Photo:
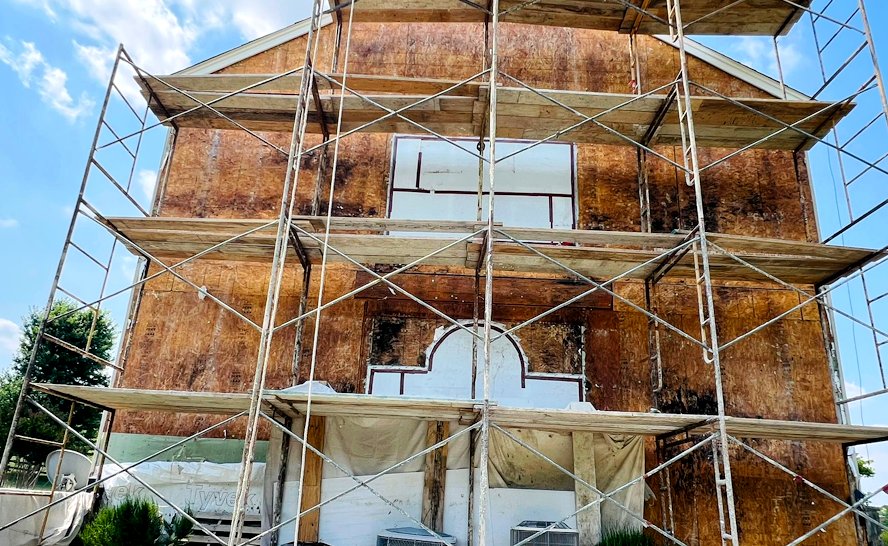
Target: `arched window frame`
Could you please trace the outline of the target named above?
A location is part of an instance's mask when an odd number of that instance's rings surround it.
[[[519,339],[510,333],[505,333],[507,329],[504,325],[493,322],[490,329],[504,336],[516,350],[521,368],[521,388],[526,388],[528,380],[576,382],[578,390],[578,402],[584,402],[586,390],[585,358],[583,353],[582,364],[582,372],[578,374],[542,372],[529,372],[528,367],[528,358],[522,347]],[[373,396],[373,385],[376,374],[392,373],[400,375],[400,396],[405,394],[405,379],[407,374],[428,374],[433,370],[435,354],[446,339],[453,334],[462,330],[459,326],[451,325],[443,330],[434,340],[428,351],[428,357],[424,366],[382,365],[368,363],[368,370],[365,393]],[[483,360],[483,348],[479,340],[478,353],[478,360],[480,364]],[[470,328],[474,322],[470,320],[464,320],[459,323]],[[473,382],[473,399],[477,397],[477,389]],[[479,331],[484,327],[483,321],[478,321]]]

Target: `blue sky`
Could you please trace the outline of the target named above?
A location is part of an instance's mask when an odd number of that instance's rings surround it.
[[[168,74],[307,16],[307,1],[272,0],[199,2],[192,0],[0,0],[0,153],[0,263],[0,370],[7,366],[17,342],[19,320],[32,306],[42,307],[53,277],[88,152],[115,48],[121,41],[140,66],[153,73]],[[810,156],[822,234],[829,234],[848,218],[840,183],[842,167],[850,178],[863,167],[846,156],[841,165],[833,152],[819,145]],[[880,389],[871,332],[838,318],[841,352],[850,393]],[[788,37],[781,39],[781,60],[788,84],[810,94],[822,83],[807,15]],[[769,38],[701,38],[705,43],[765,73],[776,75],[776,64]],[[141,161],[132,172],[133,193],[147,207],[165,134],[158,128],[145,136]],[[858,213],[887,195],[885,176],[871,171],[852,186],[852,201]],[[888,151],[885,120],[880,120],[848,147],[870,161]],[[880,247],[888,243],[884,226],[888,216],[882,213],[842,239],[843,244]],[[866,52],[848,69],[848,77],[824,90],[823,99],[845,98],[872,71]],[[872,0],[867,5],[884,67],[888,56],[888,5]],[[62,278],[67,287],[94,290],[95,269],[81,257],[74,257]],[[888,424],[888,396],[851,407],[854,422]],[[847,139],[879,109],[877,93],[867,92],[841,134]],[[118,249],[109,278],[109,288],[122,287],[131,281],[136,260]],[[835,305],[865,319],[859,282],[834,291]],[[834,67],[841,63],[860,40],[851,32],[844,32],[829,45],[825,58]],[[77,230],[85,247],[104,256],[110,249],[107,239],[90,237],[94,229],[85,219]],[[120,180],[128,179],[129,166],[118,147],[111,147],[102,158]],[[113,101],[108,116],[118,131],[136,127],[123,102]],[[883,444],[860,450],[865,457],[875,459],[881,476],[888,476],[888,448]],[[92,196],[123,215],[129,206],[106,192]],[[841,12],[857,2],[833,2],[830,15],[843,21],[850,12]],[[888,290],[888,266],[874,280],[873,293]],[[108,303],[119,323],[125,311],[125,295]],[[838,27],[823,19],[817,25],[824,43]],[[134,101],[138,98],[126,74],[119,81],[123,93]],[[877,314],[883,328],[888,327],[888,300]]]
[[[43,307],[50,287],[88,153],[117,44],[122,42],[139,65],[153,73],[168,74],[307,16],[307,3],[269,0],[242,2],[232,0],[209,3],[189,0],[1,0],[0,5],[0,85],[4,106],[0,114],[0,183],[5,198],[0,201],[0,257],[5,265],[0,272],[0,283],[6,288],[0,298],[0,369],[6,368],[17,342],[18,324],[31,307]],[[148,133],[134,181],[144,185],[133,192],[146,201],[151,190],[164,136],[163,128]],[[135,261],[119,252],[112,280],[129,281]],[[116,130],[134,125],[119,101],[109,109]],[[79,274],[94,275],[95,271],[73,265],[62,279],[77,284]],[[132,85],[120,84],[134,102],[138,99]],[[107,162],[114,164],[118,158],[111,153]],[[90,223],[80,222],[86,232]],[[104,255],[98,243],[94,249]]]

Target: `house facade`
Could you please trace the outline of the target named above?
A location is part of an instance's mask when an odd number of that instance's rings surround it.
[[[493,281],[492,330],[501,334],[492,345],[492,400],[503,406],[543,410],[582,407],[618,412],[715,415],[717,400],[711,367],[687,336],[700,336],[697,293],[693,278],[663,278],[653,298],[642,279],[622,279],[532,323],[522,325],[589,288],[570,274],[503,270]],[[265,387],[283,389],[314,379],[338,393],[466,400],[479,399],[480,381],[471,333],[478,307],[475,268],[430,260],[393,278],[401,288],[456,320],[456,324],[381,282],[322,310],[316,343],[311,316],[300,333],[294,323],[274,334]],[[534,147],[504,118],[498,156],[517,153],[497,168],[495,221],[506,227],[684,235],[698,224],[693,190],[675,166],[631,146],[555,139]],[[456,129],[448,142],[422,132],[358,132],[337,140],[336,161],[319,180],[321,147],[298,162],[297,215],[408,220],[482,222],[490,186],[478,186],[479,139],[462,136]],[[730,346],[721,355],[726,414],[734,417],[836,423],[829,324],[817,306],[803,306],[799,293],[763,278],[715,279],[715,310],[721,336],[728,341],[787,311],[781,320]],[[256,331],[192,287],[168,275],[144,284],[118,388],[248,393],[260,340]],[[288,158],[251,135],[232,128],[182,126],[171,132],[168,160],[162,167],[153,213],[160,218],[275,219]],[[666,38],[573,28],[501,24],[499,39],[501,71],[535,88],[619,94],[642,93],[669,85],[679,71],[679,50]],[[804,150],[754,148],[732,156],[702,174],[705,220],[710,233],[816,243],[818,230]],[[336,49],[335,24],[321,27],[316,70],[370,76],[461,81],[485,70],[483,23],[356,23],[347,45]],[[837,507],[792,478],[738,448],[731,448],[733,480],[743,544],[782,544],[833,515]],[[626,497],[641,518],[673,530],[687,545],[720,543],[711,451],[704,448],[671,468],[668,500],[662,475],[647,479],[647,495]],[[270,278],[268,263],[216,256],[183,266],[179,272],[254,322],[261,322]],[[278,309],[278,324],[298,316],[304,292],[310,308],[342,297],[396,267],[385,261],[365,269],[338,259],[315,269],[307,287],[298,258],[287,262]],[[181,74],[277,74],[301,65],[307,40],[299,24],[187,70]],[[822,442],[758,439],[754,447],[844,499],[852,495],[842,445]],[[689,60],[690,78],[716,92],[743,99],[784,99],[780,85],[702,47]],[[544,472],[524,480],[505,473],[491,483],[504,506],[524,502],[538,508],[580,505],[574,483]],[[329,417],[314,436],[346,453],[358,438],[384,446],[425,445],[425,432],[389,423],[337,422]],[[112,430],[121,439],[130,435],[186,436],[211,424],[212,415],[120,412]],[[670,450],[650,437],[610,449],[648,472],[670,456]],[[467,541],[471,488],[445,498],[442,531]],[[319,510],[312,539],[334,543],[337,518],[365,508],[370,518],[383,517],[360,503]],[[853,544],[858,540],[854,523],[847,517],[808,541],[812,544]],[[470,482],[473,457],[454,446],[446,458],[449,484]],[[571,439],[536,440],[577,472],[578,434]],[[425,487],[421,464],[385,487],[410,489],[421,499]],[[328,464],[318,482],[320,496],[332,494],[345,478]],[[263,131],[265,140],[286,150],[292,135],[286,131]],[[681,162],[681,145],[651,145],[657,155]],[[704,147],[698,153],[710,162],[734,152],[732,148]],[[228,439],[244,438],[243,422],[212,433]],[[674,329],[659,326],[638,310],[653,306]],[[580,273],[603,282],[614,274],[588,265]],[[639,527],[637,519],[603,513],[599,518]],[[366,476],[376,467],[362,467],[353,456],[350,470]],[[503,530],[516,526],[515,514],[502,512]],[[570,124],[570,118],[553,105],[549,114]],[[543,240],[553,248],[571,248],[572,242]],[[416,237],[433,242],[439,233],[414,232]],[[321,135],[308,135],[305,147],[321,144]],[[265,424],[262,438],[281,438]],[[518,469],[534,466],[505,456]],[[327,124],[336,124],[336,112],[328,112]]]

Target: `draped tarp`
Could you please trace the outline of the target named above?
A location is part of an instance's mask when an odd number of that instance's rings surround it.
[[[327,416],[325,427],[324,453],[349,473],[365,477],[377,474],[427,448],[428,420],[345,416]],[[570,433],[508,428],[510,433],[540,452],[566,470],[577,475],[606,494],[644,475],[644,445],[642,437],[634,436],[584,433],[583,442]],[[528,489],[558,491],[576,491],[579,507],[598,498],[598,495],[531,451],[495,429],[490,430],[489,467],[490,487],[496,489]],[[604,501],[586,510],[592,526],[585,531],[587,535],[599,536],[602,529],[639,527],[638,521],[611,501]],[[270,470],[266,475],[264,520],[270,522],[272,501],[279,486],[277,469],[271,470],[279,459],[280,435],[274,432],[268,449]],[[447,470],[469,469],[469,433],[447,444]],[[614,498],[635,514],[642,515],[645,491],[644,480],[621,490]],[[289,462],[284,483],[286,492],[298,491],[299,462],[301,445],[293,440],[290,445]],[[420,456],[391,470],[391,474],[422,473],[427,458]],[[329,463],[325,463],[323,477],[324,481],[342,478],[346,475]],[[295,419],[292,429],[301,436],[304,421]],[[449,426],[450,435],[466,427],[452,421]],[[474,468],[479,464],[476,444]],[[477,444],[479,430],[472,432]],[[292,526],[285,533],[292,536]]]
[[[64,497],[68,499],[49,509],[49,515],[43,535],[42,545],[55,546],[67,546],[78,533],[84,518],[91,506],[93,497],[90,492],[84,492],[73,495],[67,492],[57,492],[54,500]],[[48,504],[49,496],[47,492],[9,491],[0,490],[0,522],[6,524]],[[45,512],[40,512],[7,529],[0,531],[0,544],[11,546],[37,546],[41,527],[43,523]]]
[[[596,487],[606,494],[612,492],[642,475],[644,471],[644,444],[642,436],[602,434],[595,433],[594,458],[596,473]],[[602,525],[603,529],[640,528],[642,523],[613,502],[605,501],[599,504]],[[640,480],[632,485],[621,490],[611,497],[625,506],[634,514],[642,515],[645,498],[645,480]]]
[[[358,417],[327,417],[326,424],[325,453],[350,473],[357,475],[372,475],[390,467],[425,449],[427,426],[426,422],[418,420],[393,419]],[[392,471],[397,473],[421,471],[424,467],[425,457],[417,457],[409,462],[401,465]],[[342,473],[327,462],[324,469],[324,477],[343,477]]]
[[[502,432],[492,428],[490,435],[489,466],[490,486],[494,488],[516,488],[558,490],[574,490],[574,480],[555,466],[543,460],[535,453],[517,443]],[[510,429],[508,431],[523,442],[544,454],[566,470],[573,471],[573,449],[571,435],[567,433],[563,434],[545,431],[521,429]]]

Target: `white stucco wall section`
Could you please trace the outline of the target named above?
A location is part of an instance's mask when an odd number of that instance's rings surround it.
[[[389,528],[418,526],[413,521],[362,487],[347,494],[328,505],[321,512],[319,540],[330,544],[352,544],[358,546],[373,546],[379,532]],[[575,500],[573,491],[554,491],[500,488],[490,490],[490,521],[488,531],[493,546],[508,546],[511,528],[526,520],[559,520],[575,510]],[[469,469],[447,470],[445,491],[444,532],[456,537],[458,545],[467,545],[468,484]],[[421,519],[423,472],[384,475],[371,483],[373,488],[415,519]],[[329,499],[346,491],[356,484],[351,478],[323,479],[322,498]],[[478,491],[476,492],[474,521],[477,521]],[[572,527],[576,526],[572,518],[565,523]]]

